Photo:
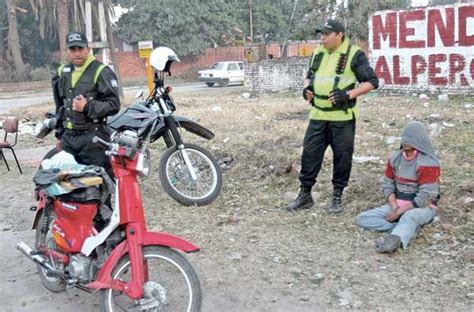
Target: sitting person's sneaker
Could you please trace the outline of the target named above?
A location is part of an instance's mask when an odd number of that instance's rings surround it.
[[[300,192],[298,196],[295,200],[285,207],[283,208],[286,210],[291,212],[299,210],[307,209],[311,208],[314,204],[314,201],[311,194],[311,190],[306,190],[308,189],[301,188]]]
[[[384,237],[383,240],[376,243],[375,249],[377,253],[392,253],[398,249],[401,245],[401,238],[397,235],[396,235],[391,234]]]

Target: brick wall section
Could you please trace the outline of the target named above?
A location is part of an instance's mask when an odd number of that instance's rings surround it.
[[[245,72],[244,91],[253,94],[258,94],[270,92],[279,92],[285,90],[302,90],[307,71],[309,62],[309,57],[290,57],[288,58],[262,60],[256,63],[245,63]]]
[[[146,70],[145,59],[139,58],[138,55],[138,51],[132,51],[128,52],[116,52],[116,54],[119,70],[120,75],[122,79],[127,79],[142,77],[146,77]]]
[[[245,51],[244,47],[223,47],[221,48],[208,48],[203,56],[195,57],[190,56],[186,57],[180,57],[181,62],[173,64],[172,69],[172,75],[178,77],[191,70],[196,69],[194,70],[207,68],[215,62],[234,60],[245,60]],[[138,51],[131,51],[127,52],[115,52],[118,60],[119,73],[124,80],[143,77],[146,77],[146,70],[145,59],[139,58]]]
[[[269,55],[273,55],[274,58],[279,58],[281,57],[280,52],[280,46],[275,44],[271,44],[273,45],[268,45],[266,48],[266,52],[267,56]]]
[[[173,64],[172,71],[173,76],[179,77],[190,72],[197,72],[198,70],[207,68],[214,63],[221,61],[242,60],[246,59],[245,47],[241,46],[239,47],[230,47],[208,48],[203,55],[196,57],[188,56],[180,57],[181,62]],[[139,58],[138,51],[130,51],[126,52],[116,52],[118,62],[119,72],[123,80],[147,77],[146,76],[145,59]],[[307,55],[311,53],[318,44],[310,42],[303,42],[301,43],[290,43],[288,47],[289,56],[296,56]],[[281,45],[277,44],[270,44],[262,48],[267,58],[270,54],[275,58],[280,58]]]

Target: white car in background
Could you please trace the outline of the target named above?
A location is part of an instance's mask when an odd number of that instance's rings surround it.
[[[207,86],[211,87],[217,84],[222,87],[226,86],[230,83],[238,83],[243,84],[244,80],[244,73],[243,62],[239,61],[227,61],[225,62],[220,62],[213,64],[210,68],[206,70],[202,70],[198,72],[198,80],[206,83]]]

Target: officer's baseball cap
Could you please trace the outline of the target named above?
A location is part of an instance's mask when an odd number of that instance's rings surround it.
[[[86,47],[88,46],[88,42],[86,37],[83,33],[76,31],[72,31],[67,34],[66,39],[66,46],[67,48],[76,47]]]
[[[322,33],[341,32],[345,33],[345,28],[343,24],[340,22],[336,20],[328,19],[324,25],[316,29],[315,31],[316,35],[318,33]]]

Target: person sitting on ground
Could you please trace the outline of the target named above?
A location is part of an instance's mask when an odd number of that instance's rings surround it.
[[[402,134],[400,149],[394,152],[389,159],[386,167],[383,185],[383,191],[387,200],[387,204],[361,213],[357,218],[357,225],[365,229],[375,231],[390,231],[390,234],[376,244],[376,252],[383,253],[390,253],[395,251],[402,245],[405,250],[411,239],[416,235],[419,228],[433,219],[437,212],[437,203],[439,195],[440,162],[434,151],[431,141],[422,123],[414,121],[407,124]]]

